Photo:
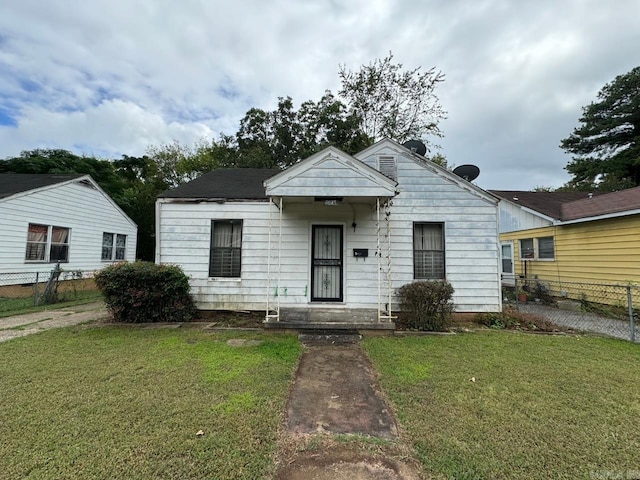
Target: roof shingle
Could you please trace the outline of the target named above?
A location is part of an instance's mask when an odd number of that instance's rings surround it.
[[[590,193],[586,192],[542,192],[520,191],[507,191],[489,190],[489,192],[497,196],[531,209],[557,220],[561,219],[562,210],[562,204],[573,201],[589,198]]]
[[[5,198],[20,193],[39,188],[64,182],[85,176],[81,174],[29,174],[5,173],[0,175],[0,198]]]
[[[187,183],[164,192],[158,196],[159,198],[218,199],[232,199],[261,200],[266,198],[263,181],[281,172],[281,170],[275,169],[247,168],[229,168],[225,169],[217,169],[207,173]]]
[[[636,187],[620,191],[604,194],[585,199],[564,203],[562,206],[562,221],[567,221],[634,210],[640,209],[640,187]]]

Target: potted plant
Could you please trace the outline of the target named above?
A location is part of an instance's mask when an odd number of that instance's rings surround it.
[[[526,303],[528,299],[528,294],[523,288],[519,288],[517,294],[517,298],[518,302]]]

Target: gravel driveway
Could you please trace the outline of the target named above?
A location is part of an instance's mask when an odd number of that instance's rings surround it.
[[[584,331],[591,332],[622,339],[630,340],[631,332],[629,320],[623,320],[605,317],[589,312],[564,310],[551,306],[544,305],[532,302],[518,304],[518,310],[528,313],[536,314],[544,317],[557,325]],[[635,342],[640,342],[640,326],[636,321],[635,328]]]

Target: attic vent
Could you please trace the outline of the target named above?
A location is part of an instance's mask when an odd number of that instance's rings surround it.
[[[378,169],[381,173],[395,181],[397,181],[397,171],[396,156],[378,156]]]
[[[93,183],[86,179],[83,179],[76,182],[74,182],[82,186],[90,188],[95,190],[95,187]]]

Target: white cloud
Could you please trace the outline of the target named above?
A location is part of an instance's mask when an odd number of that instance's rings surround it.
[[[485,188],[532,188],[538,184],[558,186],[569,178],[562,170],[568,159],[557,146],[577,123],[581,106],[588,104],[604,84],[635,66],[640,35],[640,4],[635,0],[619,0],[615,6],[595,0],[512,2],[505,0],[427,0],[296,1],[292,0],[219,2],[151,0],[112,1],[24,0],[0,4],[0,112],[12,112],[17,125],[0,126],[0,157],[18,154],[19,150],[50,146],[134,155],[142,153],[148,145],[178,140],[185,142],[236,131],[239,120],[250,107],[274,108],[278,96],[292,96],[296,104],[320,97],[325,89],[339,89],[338,64],[345,64],[352,69],[393,51],[397,60],[409,67],[439,68],[447,75],[438,93],[449,118],[444,123],[443,152],[453,164],[476,162],[483,170],[478,182]]]

